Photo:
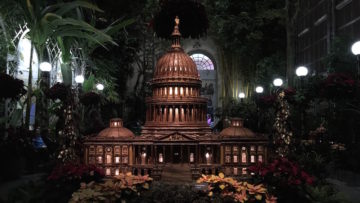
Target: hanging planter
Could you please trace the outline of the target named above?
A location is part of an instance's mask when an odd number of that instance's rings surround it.
[[[161,38],[170,38],[172,32],[174,28],[174,20],[177,15],[180,20],[180,24],[179,28],[183,38],[189,38],[187,37],[195,38],[199,38],[205,35],[209,26],[209,24],[205,9],[205,7],[200,3],[196,1],[190,0],[165,0],[160,2],[160,10],[155,16],[151,24],[157,36]]]
[[[21,80],[14,78],[7,74],[1,73],[0,74],[0,100],[3,99],[17,99],[26,93],[26,91],[24,88],[24,82]]]
[[[89,92],[84,94],[80,97],[80,101],[83,105],[88,106],[92,105],[96,105],[100,103],[100,95],[94,92]]]
[[[69,86],[67,86],[63,83],[57,83],[51,87],[47,92],[47,96],[54,101],[58,99],[62,101],[65,101],[70,94],[70,90]]]

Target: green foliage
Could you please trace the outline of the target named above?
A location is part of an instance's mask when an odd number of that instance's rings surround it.
[[[333,186],[332,186],[328,184],[322,184],[324,185],[313,186],[315,187],[310,187],[310,186],[306,188],[307,191],[311,200],[311,202],[316,203],[350,203],[350,201],[346,200],[346,198],[341,194],[334,190]]]
[[[82,87],[83,92],[86,93],[94,90],[95,85],[96,83],[94,75],[90,75],[87,79],[85,79],[83,84]]]

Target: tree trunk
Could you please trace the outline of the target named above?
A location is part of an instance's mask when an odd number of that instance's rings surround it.
[[[25,126],[27,130],[29,128],[30,116],[31,106],[32,88],[32,69],[33,51],[33,46],[34,48],[32,41],[31,43],[30,58],[28,82],[27,95],[26,115],[25,118]]]

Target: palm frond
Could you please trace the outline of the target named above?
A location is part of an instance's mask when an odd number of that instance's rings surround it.
[[[97,6],[96,5],[89,2],[83,1],[74,1],[72,2],[60,3],[46,7],[42,12],[43,15],[48,12],[54,12],[58,15],[62,16],[67,13],[77,8],[85,8],[100,12],[103,12],[103,10],[102,10]]]

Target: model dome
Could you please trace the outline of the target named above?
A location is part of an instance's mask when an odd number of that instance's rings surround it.
[[[115,118],[110,120],[110,126],[107,128],[101,131],[96,138],[127,138],[134,137],[134,134],[128,129],[124,127],[123,128],[123,123],[122,119],[118,118]]]
[[[252,131],[249,129],[244,127],[243,124],[243,119],[241,118],[232,118],[230,127],[223,129],[220,133],[221,136],[226,137],[238,137],[251,138],[256,137],[256,134]]]
[[[159,59],[157,63],[155,72],[154,77],[152,81],[152,84],[160,83],[165,82],[175,82],[180,83],[184,82],[188,83],[189,80],[200,85],[201,83],[199,74],[197,70],[197,66],[196,65],[189,55],[187,55],[181,47],[180,43],[180,39],[181,35],[179,31],[179,20],[176,16],[174,30],[172,34],[172,40],[173,38],[172,44],[170,50]]]

